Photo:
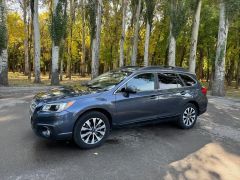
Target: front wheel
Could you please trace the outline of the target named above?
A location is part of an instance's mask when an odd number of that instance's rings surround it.
[[[94,148],[99,146],[105,141],[109,134],[110,128],[109,120],[108,119],[103,113],[95,111],[93,111],[85,114],[81,117],[80,118],[76,124],[74,130],[74,137],[73,137],[75,142],[80,148],[87,149]]]
[[[188,103],[184,108],[179,119],[178,123],[180,127],[180,128],[185,129],[189,129],[193,127],[196,122],[197,118],[197,109],[195,105],[190,103]]]

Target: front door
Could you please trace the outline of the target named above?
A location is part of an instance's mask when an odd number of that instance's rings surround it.
[[[137,122],[156,118],[158,113],[158,106],[157,108],[158,99],[155,82],[155,75],[152,73],[143,73],[145,74],[141,74],[137,75],[130,80],[125,84],[125,88],[131,89],[136,92],[134,93],[130,93],[129,96],[124,96],[124,94],[120,92],[120,91],[116,93],[116,99],[115,103],[116,107],[116,116],[117,124],[125,124],[133,122]]]

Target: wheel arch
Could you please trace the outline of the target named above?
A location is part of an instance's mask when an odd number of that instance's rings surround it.
[[[82,116],[89,112],[95,111],[100,112],[107,116],[108,120],[109,120],[110,128],[112,127],[112,116],[110,112],[105,109],[101,108],[90,108],[92,109],[88,109],[82,112],[77,118],[74,124],[73,128],[74,128],[76,124]]]
[[[195,101],[189,101],[188,103],[195,105],[195,106],[197,109],[197,114],[199,114],[199,104]]]

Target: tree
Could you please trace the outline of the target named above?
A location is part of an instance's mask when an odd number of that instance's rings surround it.
[[[194,16],[192,28],[191,45],[190,49],[189,66],[189,71],[193,73],[195,73],[196,65],[196,56],[197,48],[198,36],[200,20],[200,16],[201,10],[202,0],[197,0],[196,3],[195,11]]]
[[[85,76],[86,68],[86,64],[85,66],[86,60],[86,47],[85,40],[86,42],[85,38],[86,40],[85,35],[86,37],[85,33],[86,29],[85,25],[86,17],[86,9],[85,11],[86,4],[85,0],[82,0],[82,57],[80,65],[81,71],[81,75],[84,76]]]
[[[69,35],[70,33],[68,44],[68,50],[67,67],[67,73],[66,78],[67,76],[70,80],[71,78],[71,71],[72,61],[71,63],[72,59],[72,44],[73,38],[72,40],[73,34],[73,27],[75,20],[75,7],[76,3],[75,0],[70,0],[70,10],[69,25],[68,24],[69,28]]]
[[[0,85],[7,86],[8,84],[8,60],[7,43],[8,45],[7,36],[7,25],[6,15],[7,13],[6,4],[5,0],[0,0]]]
[[[133,0],[133,4],[134,3],[136,4],[137,2],[137,8],[135,18],[134,36],[133,43],[132,55],[131,60],[131,65],[134,66],[136,65],[137,56],[138,48],[138,38],[139,34],[138,36],[139,30],[139,22],[140,18],[141,10],[142,3],[141,0]]]
[[[28,29],[27,14],[28,14],[27,12],[29,5],[29,1],[27,0],[19,0],[20,6],[23,12],[23,16],[24,28],[24,56],[24,73],[25,75],[29,75],[29,61],[28,46],[29,46],[28,41]]]
[[[231,21],[235,14],[239,12],[240,6],[240,0],[220,0],[219,3],[219,9],[220,7],[219,16],[219,23],[218,38],[216,54],[215,63],[215,71],[213,84],[212,91],[212,95],[219,96],[225,96],[225,69],[226,49],[228,36],[229,26],[229,18]]]
[[[126,13],[128,2],[128,0],[122,0],[122,33],[120,41],[120,58],[119,65],[120,67],[124,66],[124,43],[125,39],[126,23]]]
[[[154,10],[156,3],[156,1],[154,0],[145,0],[146,8],[146,27],[145,40],[144,61],[144,66],[148,66],[149,62],[148,58],[149,50],[149,45],[150,35],[153,19],[154,14]]]
[[[66,28],[66,17],[65,13],[67,6],[67,0],[54,0],[53,7],[53,13],[51,29],[52,39],[53,40],[52,45],[52,68],[51,81],[51,85],[58,85],[59,83],[59,71],[58,67],[59,61],[59,47],[62,40],[65,34]]]
[[[91,74],[93,79],[94,78],[97,77],[99,73],[99,58],[100,42],[101,24],[102,18],[101,20],[102,12],[102,0],[90,0],[88,6],[89,21],[90,27],[91,40],[92,58]]]
[[[40,67],[40,55],[41,51],[40,44],[40,31],[39,22],[38,5],[38,0],[31,0],[31,8],[33,23],[33,31],[34,41],[34,67],[35,77],[34,82],[36,83],[40,83],[41,81],[40,72],[41,74]]]
[[[170,29],[169,37],[168,56],[168,65],[171,66],[175,66],[176,62],[176,40],[180,32],[182,27],[186,20],[187,16],[187,9],[189,8],[188,3],[188,1],[186,0],[179,1],[171,0],[170,3],[170,26],[169,31]]]

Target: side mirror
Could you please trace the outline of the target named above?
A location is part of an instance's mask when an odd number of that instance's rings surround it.
[[[129,97],[129,94],[134,94],[137,92],[131,88],[125,87],[123,87],[120,91],[123,95],[125,97]]]

